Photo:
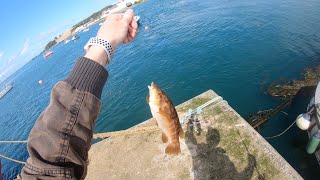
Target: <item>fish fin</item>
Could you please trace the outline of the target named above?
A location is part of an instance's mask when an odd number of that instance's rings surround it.
[[[168,141],[168,137],[165,135],[166,134],[162,132],[162,136],[161,139],[162,137],[162,142],[165,143],[169,142]]]
[[[146,97],[146,102],[149,103],[150,96],[149,92]]]
[[[185,136],[185,134],[183,129],[181,125],[180,123],[179,136],[182,140]]]
[[[174,142],[176,143],[171,143],[166,147],[165,152],[167,154],[179,154],[181,152],[180,147],[180,143],[178,142]]]

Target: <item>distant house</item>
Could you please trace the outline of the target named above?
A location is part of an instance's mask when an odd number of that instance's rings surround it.
[[[106,10],[102,12],[100,16],[101,19],[106,17],[109,12],[110,11]]]
[[[119,4],[120,3],[126,3],[124,4],[128,3],[132,3],[133,4],[137,1],[139,0],[120,0]]]

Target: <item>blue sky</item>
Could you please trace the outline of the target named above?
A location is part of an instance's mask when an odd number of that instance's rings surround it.
[[[8,76],[20,68],[43,50],[45,45],[56,36],[62,33],[70,27],[95,12],[110,4],[113,4],[117,0],[38,0],[1,0],[0,5],[0,20],[1,24],[0,39],[0,73],[4,74]],[[0,81],[4,79],[0,76]]]

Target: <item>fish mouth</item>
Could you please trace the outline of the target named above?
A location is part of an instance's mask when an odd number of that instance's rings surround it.
[[[153,81],[150,86],[148,84],[148,88],[150,91],[153,87],[154,88],[155,85]]]

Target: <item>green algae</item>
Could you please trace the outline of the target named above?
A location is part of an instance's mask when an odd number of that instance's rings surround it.
[[[194,109],[209,101],[210,100],[212,99],[210,98],[202,98],[198,97],[200,98],[195,98],[191,100],[191,102],[187,105],[183,107],[178,107],[177,110],[181,112],[185,112],[189,110],[190,109]]]

